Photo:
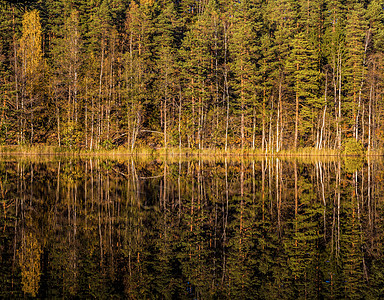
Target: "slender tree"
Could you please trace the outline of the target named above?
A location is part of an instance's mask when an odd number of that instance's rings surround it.
[[[22,116],[21,137],[21,142],[27,142],[26,138],[26,134],[28,131],[29,141],[32,144],[34,140],[35,128],[35,119],[39,118],[39,114],[35,110],[41,110],[42,92],[43,70],[44,66],[42,48],[42,31],[39,14],[37,10],[24,13],[22,25],[22,35],[19,41],[20,45],[19,52],[21,87],[21,112]]]
[[[244,152],[245,147],[249,147],[247,141],[249,138],[247,132],[249,121],[246,116],[253,115],[253,122],[254,126],[256,122],[255,114],[259,112],[258,102],[260,99],[260,86],[257,69],[257,63],[260,58],[258,54],[258,46],[259,38],[256,33],[260,32],[261,24],[261,16],[257,12],[259,11],[261,2],[255,1],[242,1],[235,10],[234,15],[233,26],[231,30],[232,35],[230,47],[232,62],[232,68],[234,75],[233,86],[236,92],[238,99],[238,114],[240,117],[240,142],[241,148]],[[255,147],[254,137],[252,147]]]
[[[125,96],[126,122],[126,133],[128,137],[128,145],[132,150],[135,146],[138,135],[143,126],[146,112],[145,107],[150,104],[151,96],[151,87],[153,79],[153,71],[154,67],[152,59],[153,46],[152,44],[155,31],[153,24],[153,10],[154,6],[152,1],[141,1],[139,5],[134,2],[131,3],[127,16],[126,25],[126,44],[127,50],[124,56],[125,68],[125,72],[124,76],[126,92]]]

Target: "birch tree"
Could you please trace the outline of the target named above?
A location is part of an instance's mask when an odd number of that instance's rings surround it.
[[[30,143],[32,144],[34,139],[34,133],[35,129],[34,124],[37,114],[36,112],[39,107],[36,105],[40,99],[38,91],[44,75],[42,73],[44,64],[43,60],[42,43],[42,31],[39,14],[37,10],[33,10],[24,14],[22,24],[22,35],[19,41],[19,59],[21,66],[21,113],[22,117],[21,126],[21,142],[23,143],[27,142],[26,135],[28,133]],[[27,128],[28,125],[29,131]]]

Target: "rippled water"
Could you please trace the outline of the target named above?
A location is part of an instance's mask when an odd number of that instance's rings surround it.
[[[43,159],[3,158],[0,162],[0,251],[1,255],[0,298],[36,297],[95,298],[237,299],[348,298],[379,298],[384,296],[384,210],[383,164],[380,160],[368,161],[353,159],[319,161],[264,159],[218,159],[214,160],[142,159],[119,158],[113,159],[48,157]]]

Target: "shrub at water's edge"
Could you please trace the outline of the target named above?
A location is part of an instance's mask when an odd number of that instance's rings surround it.
[[[343,145],[342,154],[350,156],[361,156],[365,154],[365,150],[361,142],[353,138],[346,139]]]

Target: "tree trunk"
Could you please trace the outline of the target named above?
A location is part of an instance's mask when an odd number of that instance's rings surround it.
[[[342,79],[342,67],[341,54],[341,50],[340,49],[338,54],[339,56],[339,85],[338,104],[338,144],[338,149],[341,149],[342,136],[340,123],[341,121],[341,97]]]
[[[99,148],[101,140],[102,128],[102,113],[103,115],[102,108],[102,81],[103,77],[104,61],[104,41],[102,41],[101,57],[100,66],[99,85],[99,92],[98,115],[98,126],[97,131],[98,135],[97,140],[97,148]]]
[[[281,129],[279,128],[282,126],[280,120],[281,122],[281,111],[282,93],[282,78],[280,78],[279,87],[278,106],[276,120],[276,152],[278,153],[280,150],[280,143],[281,139],[280,132]]]
[[[299,113],[299,97],[298,90],[299,88],[298,83],[298,79],[296,79],[296,88],[295,105],[295,129],[294,146],[295,150],[297,150],[298,140],[298,131]],[[296,68],[298,72],[299,70],[299,66],[297,63]]]
[[[229,110],[230,106],[229,102],[229,98],[228,77],[227,59],[228,45],[228,40],[226,23],[225,22],[223,27],[224,31],[224,87],[223,96],[224,100],[226,100],[226,119],[225,140],[225,151],[229,150],[228,149],[228,140],[229,120]]]
[[[164,114],[163,112],[164,120],[164,148],[167,149],[167,93],[166,93],[164,101]]]
[[[241,79],[240,77],[241,83],[241,129],[240,127],[241,135],[241,148],[242,152],[244,152],[245,140],[245,131],[244,126],[245,128],[244,113],[245,105],[244,100],[245,102],[244,95],[244,81],[243,74],[241,74]],[[241,61],[241,72],[243,72],[243,65]]]
[[[372,144],[371,134],[372,130],[372,106],[373,88],[373,84],[371,84],[369,98],[369,105],[368,122],[368,154],[371,150]]]
[[[265,99],[266,95],[265,86],[264,87],[263,95],[262,112],[262,152],[265,152],[265,120]]]
[[[20,145],[22,138],[21,134],[22,130],[22,117],[19,110],[19,86],[18,79],[19,73],[18,75],[17,58],[17,46],[16,42],[15,25],[15,16],[14,7],[12,7],[12,16],[13,42],[14,61],[13,59],[14,66],[14,70],[15,88],[16,107],[17,115],[17,127],[18,132],[17,139],[18,144]]]
[[[320,149],[322,148],[323,138],[323,134],[325,125],[325,121],[327,108],[327,73],[325,74],[326,80],[325,85],[324,96],[324,100],[325,104],[323,114],[322,123],[319,140],[318,147],[318,149]]]
[[[179,96],[179,102],[180,100],[179,107],[179,120],[178,125],[179,141],[179,152],[181,153],[182,142],[181,131],[181,121],[182,105],[182,96],[181,89],[180,87]]]

